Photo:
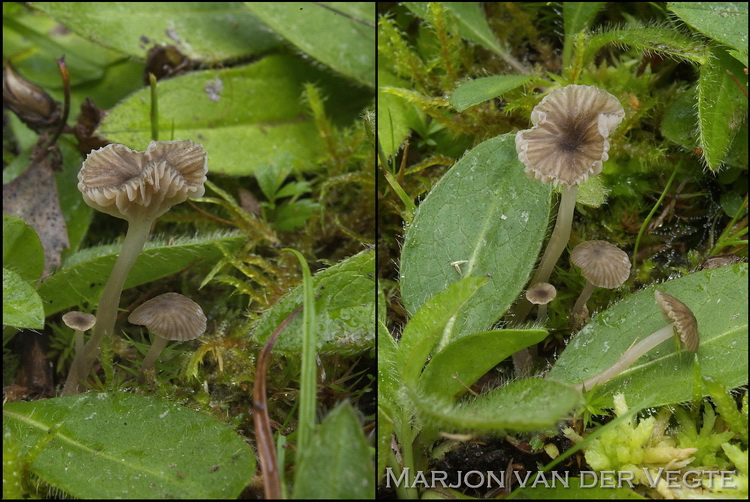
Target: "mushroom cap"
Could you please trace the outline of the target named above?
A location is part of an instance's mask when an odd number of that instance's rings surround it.
[[[556,296],[556,289],[552,284],[544,282],[538,282],[526,291],[526,297],[529,302],[536,305],[545,305],[552,301]]]
[[[611,289],[621,286],[629,278],[631,265],[627,254],[617,247],[605,241],[597,240],[583,242],[575,247],[571,254],[570,259],[572,263],[580,268],[583,275],[587,280],[596,286]]]
[[[699,338],[697,320],[691,310],[682,302],[676,298],[656,289],[654,293],[657,302],[666,320],[673,323],[680,340],[689,352],[697,353],[699,345]]]
[[[606,138],[620,124],[626,113],[617,98],[605,91],[594,86],[570,85],[551,91],[531,112],[532,129],[518,131],[515,141],[519,160],[525,165],[526,174],[545,183],[551,181],[556,184],[576,185],[601,172],[603,162],[608,159],[609,143]]]
[[[207,155],[202,145],[186,140],[174,141],[152,141],[145,152],[138,152],[120,144],[111,144],[89,153],[78,175],[78,188],[87,204],[97,210],[130,222],[156,218],[168,211],[173,205],[183,202],[189,197],[199,197],[204,194],[207,169]]]
[[[156,335],[169,340],[189,341],[202,335],[206,330],[206,317],[199,304],[178,293],[165,293],[145,302],[138,307],[129,315],[128,320],[131,323],[144,326],[150,331]]]
[[[70,311],[62,316],[63,322],[70,328],[79,331],[85,331],[93,327],[96,322],[96,318],[94,315],[77,311]]]

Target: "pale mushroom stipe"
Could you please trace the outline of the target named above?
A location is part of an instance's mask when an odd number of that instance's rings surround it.
[[[134,310],[127,319],[130,323],[144,326],[155,336],[151,347],[143,362],[139,379],[143,381],[146,373],[154,368],[154,364],[159,355],[166,346],[168,341],[188,341],[200,337],[206,330],[206,317],[201,307],[194,301],[178,293],[165,293],[145,302]]]
[[[611,366],[600,373],[575,386],[577,390],[590,389],[597,385],[602,385],[623,372],[641,357],[660,344],[676,336],[679,343],[692,353],[697,353],[699,345],[699,336],[697,320],[689,307],[676,298],[656,289],[654,293],[656,302],[665,319],[669,324],[653,333],[638,343],[632,346]]]
[[[102,338],[113,334],[121,293],[129,272],[147,241],[153,222],[173,206],[191,198],[202,197],[207,170],[207,154],[201,145],[188,140],[177,141],[152,141],[145,152],[135,151],[123,145],[113,144],[91,152],[84,161],[78,176],[79,182],[78,186],[86,203],[97,210],[128,221],[128,230],[120,253],[102,293],[97,312],[97,324],[83,355],[83,379],[89,373],[97,356]]]

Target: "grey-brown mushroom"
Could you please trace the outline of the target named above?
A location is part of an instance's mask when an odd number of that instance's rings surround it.
[[[62,319],[65,324],[75,332],[75,339],[76,357],[67,378],[64,388],[64,394],[66,389],[69,391],[77,386],[78,380],[86,376],[81,373],[83,369],[82,364],[83,358],[78,356],[84,354],[84,332],[92,328],[96,322],[96,317],[91,314],[78,311],[72,311],[63,315]]]
[[[572,312],[571,319],[579,318],[585,307],[586,303],[596,287],[611,289],[619,287],[629,278],[631,266],[630,261],[626,253],[617,247],[605,241],[597,240],[583,242],[575,247],[571,254],[570,259],[572,263],[580,268],[583,275],[587,281],[585,286],[575,304]]]
[[[188,341],[199,337],[205,332],[207,319],[200,306],[192,300],[178,293],[165,293],[145,302],[134,310],[127,319],[130,323],[144,326],[155,336],[152,345],[142,364],[140,376],[140,380],[143,381],[145,373],[153,369],[155,361],[169,340],[182,341]]]
[[[538,306],[537,318],[539,322],[544,322],[547,317],[547,306],[556,296],[557,292],[555,287],[549,283],[544,282],[540,283],[537,283],[527,290],[526,295],[527,300],[533,304]]]
[[[519,160],[524,164],[526,174],[545,183],[550,182],[563,187],[555,227],[535,273],[530,282],[532,286],[539,282],[547,282],[555,265],[569,241],[578,185],[601,172],[603,162],[608,159],[609,142],[607,138],[620,123],[625,115],[624,109],[616,98],[607,92],[594,86],[570,85],[551,91],[531,112],[532,129],[518,131],[515,141]],[[531,309],[531,303],[523,302],[516,309],[516,321],[521,322]]]
[[[97,210],[128,221],[128,230],[120,253],[102,293],[97,312],[98,321],[92,337],[86,345],[83,365],[85,373],[89,372],[97,355],[102,337],[113,333],[121,293],[129,272],[145,244],[154,220],[176,205],[191,197],[203,196],[207,170],[207,154],[201,145],[188,140],[178,141],[152,141],[145,152],[139,152],[118,144],[111,144],[88,154],[78,175],[79,181],[78,187],[86,203]]]
[[[638,343],[629,348],[613,365],[595,376],[577,385],[577,389],[590,389],[597,385],[602,385],[627,369],[637,360],[658,345],[671,338],[676,336],[680,344],[692,353],[696,353],[699,346],[699,335],[697,319],[687,305],[676,298],[661,291],[655,290],[655,299],[665,319],[669,324],[653,333]]]

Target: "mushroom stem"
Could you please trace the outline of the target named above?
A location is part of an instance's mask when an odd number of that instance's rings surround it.
[[[560,202],[555,226],[539,265],[529,284],[533,285],[540,282],[549,282],[549,278],[556,264],[567,245],[570,237],[578,185],[564,185]],[[522,323],[530,312],[532,305],[526,298],[522,298],[516,309],[514,323]]]
[[[671,338],[674,334],[674,322],[653,333],[643,340],[630,348],[611,366],[600,373],[575,386],[576,390],[590,389],[597,385],[601,385],[605,383],[621,373],[633,364],[637,360],[656,346]]]
[[[127,234],[123,242],[121,251],[110,276],[102,292],[96,315],[97,320],[92,337],[86,345],[82,354],[81,375],[83,379],[89,373],[98,354],[101,341],[106,333],[109,337],[113,334],[122,290],[128,275],[148,238],[153,220],[149,219],[142,221],[134,221],[129,223]],[[75,364],[79,357],[77,353]]]
[[[572,313],[573,317],[582,311],[593,292],[596,288],[596,286],[587,280],[586,284],[584,288],[578,298],[573,308]]]
[[[62,391],[62,396],[71,395],[77,392],[79,381],[82,377],[83,365],[84,344],[83,331],[79,330],[75,330],[75,340],[76,354]]]
[[[540,304],[542,305],[538,305],[537,320],[541,323],[542,323],[546,322],[547,318],[547,304]]]
[[[154,339],[150,349],[143,361],[139,378],[139,382],[142,383],[145,379],[145,372],[153,368],[156,360],[167,344],[168,340],[159,336],[154,335]]]

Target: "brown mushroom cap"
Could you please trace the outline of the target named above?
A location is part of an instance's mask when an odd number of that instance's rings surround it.
[[[545,305],[552,301],[556,296],[556,288],[551,284],[545,282],[541,282],[535,284],[526,291],[526,297],[529,302],[536,305]]]
[[[203,196],[207,170],[207,156],[203,146],[188,140],[177,141],[152,141],[145,152],[139,152],[119,144],[111,144],[89,153],[78,175],[79,182],[78,186],[86,203],[97,210],[130,221],[157,218],[172,206],[185,201],[189,197]]]
[[[562,183],[570,186],[585,182],[588,177],[598,175],[601,171],[603,162],[608,159],[609,143],[606,139],[625,117],[624,109],[617,99],[607,92],[594,86],[570,85],[551,91],[531,112],[532,129],[518,131],[516,138],[516,147],[519,160],[526,166],[525,171],[528,175],[544,182]]]
[[[197,303],[178,293],[165,293],[145,302],[134,310],[128,317],[128,321],[134,324],[142,325],[157,336],[170,340],[188,341],[201,336],[206,330],[206,317],[201,308]]]
[[[96,322],[96,318],[94,315],[77,311],[72,311],[63,315],[62,320],[69,328],[79,331],[86,331],[94,326]]]
[[[689,352],[697,353],[699,345],[699,338],[697,320],[692,312],[684,303],[672,296],[655,289],[655,298],[666,320],[673,323],[680,340]]]
[[[611,289],[621,286],[629,277],[631,265],[627,254],[617,247],[605,241],[597,240],[583,242],[575,247],[571,254],[570,259],[573,264],[581,268],[582,275],[595,286]]]

